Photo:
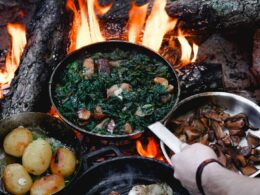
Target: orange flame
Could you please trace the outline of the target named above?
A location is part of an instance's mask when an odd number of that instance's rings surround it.
[[[133,3],[132,2],[132,6],[130,11],[129,12],[129,19],[128,24],[129,22],[129,27],[128,38],[129,42],[137,43],[138,41],[138,37],[141,32],[144,25],[146,16],[149,3],[146,4],[142,6],[138,6]]]
[[[111,8],[112,4],[111,4],[107,6],[103,7],[98,4],[97,0],[88,0],[86,4],[86,0],[78,0],[78,1],[80,12],[78,12],[74,2],[74,0],[68,0],[67,3],[67,8],[73,11],[74,15],[74,19],[71,31],[71,36],[70,34],[71,42],[71,46],[69,52],[73,51],[89,44],[105,40],[101,33],[99,24],[95,12],[95,7],[98,11],[96,12],[103,14],[107,12]]]
[[[198,47],[194,42],[192,48],[188,41],[185,37],[183,33],[179,30],[178,40],[179,40],[181,47],[182,54],[181,59],[181,64],[184,65],[188,64],[192,62],[195,62],[197,57],[198,49]],[[193,53],[193,57],[191,60],[192,52]]]
[[[23,52],[24,48],[26,44],[26,31],[24,26],[19,24],[7,24],[7,30],[10,36],[11,36],[11,40],[12,44],[11,49],[8,53],[6,57],[6,60],[5,69],[0,70],[0,83],[1,89],[3,85],[10,85],[12,79],[13,79],[15,71],[16,71],[19,65],[21,56]],[[2,90],[1,93],[0,97],[2,98]]]
[[[155,139],[151,137],[149,139],[148,137],[148,142],[147,147],[148,148],[144,149],[142,144],[140,140],[137,140],[136,143],[137,152],[142,156],[144,157],[155,158],[158,154],[159,150],[158,152],[158,146]]]
[[[164,0],[155,0],[152,9],[151,13],[148,18],[146,22],[144,34],[143,39],[143,45],[148,47],[158,52],[160,48],[163,40],[164,35],[171,30],[175,28],[177,21],[177,19],[173,19],[169,17],[165,10],[166,2],[168,1]]]

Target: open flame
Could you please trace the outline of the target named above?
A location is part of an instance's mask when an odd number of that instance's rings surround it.
[[[183,33],[179,29],[178,37],[177,37],[179,42],[180,42],[182,54],[181,57],[181,63],[182,65],[186,65],[192,62],[192,63],[196,61],[198,50],[198,44],[197,46],[194,42],[192,45],[192,48],[191,46],[187,39],[185,37]],[[193,58],[192,56],[193,53]]]
[[[153,158],[157,158],[155,159],[161,160],[163,161],[164,159],[161,154],[160,151],[159,146],[156,141],[153,137],[149,137],[148,139],[148,143],[147,143],[146,147],[143,147],[143,145],[141,141],[139,140],[136,141],[136,147],[138,154],[144,157]]]
[[[73,51],[89,44],[101,41],[105,41],[105,39],[101,33],[100,28],[97,17],[95,13],[96,8],[98,13],[103,14],[107,12],[111,8],[112,4],[111,4],[107,6],[103,7],[98,4],[97,0],[87,0],[89,1],[82,0],[78,0],[79,9],[80,11],[77,10],[74,0],[68,0],[67,3],[67,8],[71,10],[74,14],[74,19],[70,35],[71,40],[71,44],[69,52]]]
[[[163,40],[164,35],[171,30],[175,28],[177,21],[177,19],[173,19],[169,17],[165,10],[165,8],[167,1],[165,0],[155,0],[152,9],[151,13],[148,18],[146,22],[142,44],[154,50],[155,51],[159,51],[160,48]]]
[[[0,70],[0,79],[1,93],[0,98],[2,98],[2,89],[4,85],[10,85],[12,79],[13,79],[15,71],[16,71],[19,65],[21,56],[23,52],[24,48],[26,44],[26,30],[24,26],[20,24],[7,24],[7,30],[9,34],[11,37],[11,48],[7,54],[6,59],[5,68]]]
[[[128,34],[128,38],[129,42],[138,43],[138,39],[141,32],[145,23],[146,16],[149,3],[145,4],[142,6],[138,6],[134,3],[132,3],[132,6],[129,12],[129,19],[128,23],[129,27]]]

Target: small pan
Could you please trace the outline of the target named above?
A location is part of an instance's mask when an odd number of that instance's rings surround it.
[[[74,153],[76,155],[77,161],[76,169],[71,177],[70,181],[59,193],[66,194],[67,190],[76,179],[79,175],[82,169],[82,162],[81,145],[79,141],[73,132],[71,128],[70,128],[63,122],[55,118],[50,115],[42,113],[37,113],[30,112],[26,113],[23,113],[11,116],[0,121],[0,154],[1,158],[0,169],[2,170],[5,166],[5,164],[9,161],[17,160],[4,153],[3,146],[3,141],[6,135],[14,129],[20,126],[27,128],[32,131],[34,131],[45,135],[50,138],[53,138],[60,141],[64,145],[70,148]],[[1,179],[0,181],[0,194],[9,194],[5,190]]]
[[[80,195],[109,195],[112,191],[117,192],[121,195],[127,195],[131,189],[135,185],[146,185],[158,183],[165,183],[170,186],[175,194],[189,195],[189,193],[180,183],[178,180],[173,177],[173,168],[166,164],[153,159],[146,158],[134,156],[124,157],[120,157],[121,155],[117,148],[111,147],[107,147],[95,152],[85,156],[85,165],[90,165],[85,167],[85,171],[75,184],[69,194]],[[91,162],[95,159],[109,152],[112,152],[119,156],[112,159],[104,161],[102,163],[91,166]]]
[[[85,58],[91,54],[98,52],[103,52],[105,53],[113,51],[117,48],[124,51],[133,51],[147,55],[151,58],[163,63],[167,67],[169,72],[172,76],[173,80],[174,90],[173,92],[174,96],[172,109],[167,113],[161,121],[165,121],[169,115],[171,111],[177,103],[179,99],[180,92],[180,88],[179,81],[177,75],[175,71],[172,67],[169,62],[168,62],[162,57],[157,53],[146,47],[127,42],[121,41],[108,41],[104,42],[101,42],[89,45],[82,48],[73,52],[69,55],[56,67],[51,76],[49,84],[49,93],[52,104],[58,114],[64,121],[75,129],[83,133],[100,138],[105,139],[128,139],[130,138],[135,139],[141,136],[144,130],[136,131],[130,134],[116,135],[113,134],[109,135],[104,135],[97,133],[92,132],[89,130],[84,129],[71,121],[63,115],[61,113],[58,108],[58,103],[56,99],[55,101],[54,95],[54,91],[55,85],[59,80],[61,74],[68,64],[72,63],[76,60],[80,60]]]

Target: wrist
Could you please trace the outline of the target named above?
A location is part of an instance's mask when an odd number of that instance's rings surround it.
[[[223,168],[219,163],[215,162],[214,162],[212,163],[211,163],[204,167],[204,169],[201,176],[202,187],[203,187],[205,194],[208,194],[208,189],[212,188],[211,184],[212,184],[215,182],[213,181],[220,178],[216,178],[219,177],[216,175],[219,175],[216,173],[220,173]],[[217,177],[215,177],[213,176],[217,176]]]

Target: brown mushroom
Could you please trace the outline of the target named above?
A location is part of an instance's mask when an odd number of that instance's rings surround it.
[[[238,154],[234,157],[236,158],[234,159],[240,166],[245,167],[247,166],[247,162],[245,158],[242,154]]]
[[[230,136],[230,137],[232,141],[232,145],[234,146],[238,146],[241,140],[242,139],[238,136]]]
[[[90,119],[91,115],[91,112],[86,109],[82,108],[83,109],[78,110],[77,114],[78,112],[78,118],[81,120],[85,121],[89,119]]]
[[[251,148],[255,148],[259,146],[260,146],[260,138],[250,133],[249,132],[246,138],[249,146],[253,147]]]
[[[184,132],[187,138],[188,143],[192,143],[197,139],[200,137],[201,133],[200,131],[191,127],[186,127],[186,130],[185,128]]]
[[[108,60],[106,59],[97,59],[99,60],[95,60],[95,62],[97,65],[99,74],[106,75],[110,74],[111,70],[110,69],[110,65]]]
[[[256,148],[253,148],[251,151],[251,155],[260,155],[260,150]]]
[[[131,134],[133,131],[132,127],[130,123],[125,123],[124,128],[124,132],[127,134]]]
[[[200,136],[200,143],[206,145],[208,145],[209,141],[208,140],[208,136],[209,138],[208,134],[204,134],[201,138]]]
[[[162,77],[155,77],[154,80],[155,83],[158,84],[162,85],[163,86],[167,89],[169,84],[167,79],[166,79]]]
[[[170,84],[169,84],[167,88],[167,92],[169,93],[173,93],[174,89],[174,86]]]
[[[217,121],[213,121],[212,124],[212,128],[213,128],[217,139],[221,139],[225,137],[226,135],[223,131],[222,127],[221,126]]]
[[[83,73],[84,77],[86,80],[89,79],[90,76],[94,74],[94,63],[92,58],[88,58],[84,60],[83,64],[84,70],[83,68]]]
[[[253,161],[254,164],[259,164],[260,162],[260,156],[257,156],[251,155],[249,158],[250,161]]]
[[[246,157],[249,157],[247,156],[251,155],[252,148],[249,146],[246,146],[238,148],[240,154],[241,154]]]
[[[216,144],[213,144],[209,146],[213,149],[217,156],[219,161],[222,165],[226,167],[227,163],[227,158],[225,154],[223,153],[222,148],[220,145]]]
[[[229,129],[229,132],[231,136],[235,136],[244,137],[245,135],[245,131],[242,129]]]
[[[100,106],[96,106],[96,107],[93,114],[93,118],[97,120],[99,120],[105,118],[106,116],[103,112],[102,108]]]
[[[247,167],[243,167],[242,166],[241,171],[244,175],[249,176],[256,172],[257,170],[258,169],[253,166],[245,166]]]

